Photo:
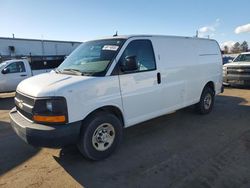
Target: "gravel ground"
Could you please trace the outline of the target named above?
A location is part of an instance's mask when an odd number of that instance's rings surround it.
[[[8,113],[13,106],[13,94],[4,95],[0,94],[0,187],[112,187],[188,187],[192,188],[201,187],[207,188],[211,187],[250,188],[250,90],[246,89],[226,88],[224,93],[216,97],[216,101],[214,109],[211,114],[203,116],[195,114],[192,107],[183,109],[169,115],[163,116],[132,127],[125,130],[125,134],[123,142],[120,148],[109,158],[99,162],[88,161],[82,157],[74,146],[67,147],[62,149],[56,149],[34,148],[26,144],[16,136],[14,132],[10,127]]]

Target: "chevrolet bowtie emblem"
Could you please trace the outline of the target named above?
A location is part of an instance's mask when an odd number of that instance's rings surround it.
[[[21,108],[22,110],[23,106],[23,101],[21,99],[18,103],[19,108]]]

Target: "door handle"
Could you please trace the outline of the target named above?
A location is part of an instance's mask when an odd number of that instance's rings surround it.
[[[161,75],[158,71],[157,76],[157,83],[160,84],[161,82]]]
[[[20,75],[20,77],[24,77],[28,75],[25,74],[21,74],[23,75]]]

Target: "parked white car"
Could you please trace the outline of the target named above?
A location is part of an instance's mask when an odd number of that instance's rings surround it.
[[[80,151],[85,157],[95,160],[100,160],[110,155],[121,142],[123,129],[139,123],[171,112],[195,104],[198,112],[202,114],[208,114],[212,110],[214,102],[214,96],[222,91],[222,59],[219,46],[215,40],[185,37],[155,36],[146,36],[134,35],[132,36],[119,36],[95,40],[86,42],[77,48],[55,71],[30,78],[22,82],[18,86],[15,101],[16,107],[10,112],[11,124],[18,135],[29,144],[37,146],[50,147],[60,147],[72,143],[77,144]]]
[[[238,55],[234,60],[227,64],[223,65],[223,83],[226,85],[233,85],[238,86],[236,85],[246,86],[250,86],[250,52],[246,52]]]
[[[52,70],[53,69],[51,69],[31,70],[30,64],[29,64],[28,60],[24,59],[15,59],[6,61],[0,63],[0,93],[9,92],[15,91],[17,86],[21,81],[34,75],[38,75],[39,74],[48,72]]]

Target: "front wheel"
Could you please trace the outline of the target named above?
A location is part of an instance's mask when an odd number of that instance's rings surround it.
[[[198,102],[195,106],[197,112],[201,114],[207,114],[211,112],[213,108],[214,102],[214,97],[215,95],[213,89],[210,87],[205,87],[202,92],[199,103]]]
[[[81,153],[87,158],[93,160],[100,160],[105,158],[112,154],[113,152],[117,147],[120,143],[122,139],[122,130],[123,130],[121,121],[113,114],[106,112],[99,112],[94,115],[86,120],[84,123],[80,138],[78,145],[78,148]]]

